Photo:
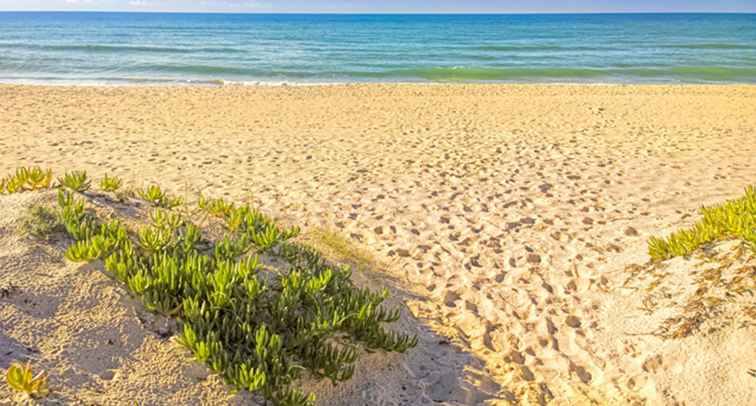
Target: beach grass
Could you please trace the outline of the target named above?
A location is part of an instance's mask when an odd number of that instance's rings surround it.
[[[43,240],[48,240],[57,232],[61,229],[55,212],[50,206],[38,204],[29,208],[26,214],[22,219],[19,229],[22,234],[31,236]]]
[[[373,268],[377,265],[377,261],[374,255],[369,251],[357,245],[343,234],[331,229],[323,228],[312,228],[305,236],[308,242],[321,250],[330,257],[342,262],[353,264],[359,269],[369,269]]]

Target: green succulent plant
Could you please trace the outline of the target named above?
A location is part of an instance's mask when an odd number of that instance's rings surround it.
[[[99,259],[104,259],[117,244],[117,239],[107,237],[103,234],[97,234],[86,240],[78,241],[68,247],[65,254],[65,258],[73,262],[90,262]]]
[[[216,199],[208,198],[201,194],[198,201],[198,207],[211,215],[216,217],[223,218],[231,214],[231,212],[235,210],[235,206],[232,204],[221,198]]]
[[[25,181],[16,177],[9,176],[1,179],[0,182],[0,193],[5,194],[10,194],[17,193],[23,191],[23,187],[25,183]]]
[[[281,235],[276,227],[271,226],[260,232],[253,233],[251,238],[255,245],[263,252],[269,250],[281,240]]]
[[[171,209],[177,207],[183,204],[183,199],[179,197],[172,197],[167,194],[157,185],[153,184],[138,192],[139,197],[148,202],[156,206]]]
[[[71,235],[76,241],[88,239],[93,233],[96,225],[93,218],[86,211],[84,201],[75,199],[72,193],[64,190],[58,190],[57,200],[59,205],[58,219],[59,223],[63,225],[69,235]]]
[[[91,181],[88,177],[86,171],[74,171],[70,172],[66,172],[63,177],[58,179],[58,183],[62,186],[72,191],[81,193],[86,191],[90,189],[91,185]]]
[[[173,236],[170,230],[166,230],[162,228],[154,226],[148,226],[139,230],[138,235],[138,240],[139,244],[145,251],[154,253],[164,251],[173,241]]]
[[[744,196],[738,199],[728,201],[721,205],[701,208],[702,219],[689,228],[674,232],[666,238],[652,237],[648,240],[648,253],[652,260],[659,261],[675,257],[689,255],[702,246],[717,241],[730,238],[737,238],[746,242],[756,251],[756,187],[750,185],[745,191]]]
[[[103,191],[113,193],[117,191],[121,188],[122,184],[122,180],[115,176],[110,176],[106,174],[100,181],[100,187]]]
[[[52,171],[48,169],[44,170],[38,167],[33,167],[28,169],[27,170],[27,184],[31,190],[48,189],[51,185],[53,176]]]
[[[159,206],[150,213],[149,224],[131,230],[117,220],[103,221],[87,207],[89,196],[76,196],[88,182],[85,175],[69,173],[60,180],[64,187],[58,190],[56,219],[74,240],[67,248],[65,258],[77,262],[103,261],[105,272],[121,283],[150,310],[179,320],[182,326],[180,342],[229,384],[237,388],[259,393],[276,405],[313,405],[316,397],[303,392],[296,384],[304,370],[337,383],[351,378],[362,349],[404,352],[417,344],[417,338],[387,330],[384,324],[399,320],[399,311],[386,309],[383,304],[388,293],[357,288],[350,280],[351,268],[330,263],[316,249],[294,241],[300,230],[296,227],[281,227],[275,220],[248,206],[236,206],[221,199],[204,199],[199,206],[224,220],[225,228],[221,237],[206,239],[202,230],[188,218],[169,210],[176,202],[156,186],[147,187],[139,196]],[[263,254],[286,265],[274,269],[262,265],[254,253]]]
[[[9,387],[14,390],[23,393],[32,398],[45,398],[49,393],[47,374],[43,372],[33,376],[31,363],[22,364],[14,363],[7,369],[6,380]]]
[[[155,185],[151,185],[139,192],[139,196],[143,199],[147,201],[152,203],[157,204],[163,200],[166,196],[166,195],[159,186]]]
[[[17,169],[15,173],[0,179],[0,194],[9,194],[50,188],[52,181],[52,171],[48,169],[44,170],[38,167],[23,167]]]
[[[171,233],[175,232],[185,224],[184,219],[177,213],[172,212],[160,208],[156,208],[150,212],[150,218],[153,224],[158,228],[166,230]]]

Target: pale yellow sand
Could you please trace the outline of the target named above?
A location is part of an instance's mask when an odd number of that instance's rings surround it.
[[[645,238],[693,223],[697,207],[737,196],[746,185],[756,183],[756,86],[631,86],[365,85],[314,87],[135,88],[87,88],[0,86],[0,174],[31,163],[55,169],[86,169],[91,175],[116,174],[138,185],[155,181],[191,198],[196,191],[251,202],[269,212],[309,227],[333,228],[373,251],[406,296],[427,344],[407,359],[397,358],[394,374],[413,385],[388,384],[340,398],[380,402],[428,402],[434,400],[457,404],[485,402],[624,403],[634,400],[661,403],[749,404],[756,400],[754,379],[737,356],[754,358],[754,325],[721,325],[716,332],[679,340],[664,340],[629,328],[626,318],[635,317],[641,296],[633,297],[624,287],[628,265],[647,262]],[[0,309],[0,335],[22,343],[36,333]],[[164,384],[175,402],[220,388],[211,380],[190,389]],[[100,325],[94,320],[80,322],[83,330]],[[129,385],[115,385],[106,400]],[[393,373],[379,367],[382,378]]]
[[[39,404],[134,405],[231,405],[260,404],[259,400],[245,392],[233,393],[204,366],[192,360],[188,352],[175,341],[180,327],[173,321],[147,313],[123,288],[105,275],[101,263],[85,265],[67,263],[63,258],[65,240],[57,233],[47,242],[23,236],[21,225],[30,206],[41,204],[53,207],[56,192],[46,191],[0,196],[0,287],[0,375],[14,362],[31,362],[35,374],[45,370],[49,377],[50,395]],[[314,392],[322,405],[389,404],[396,402],[407,404],[427,404],[447,391],[457,394],[468,401],[496,398],[495,384],[480,385],[491,380],[483,378],[467,383],[471,366],[483,367],[483,363],[464,352],[450,350],[441,337],[422,328],[404,308],[401,319],[392,327],[420,337],[419,345],[409,354],[364,353],[352,380],[335,387],[326,381],[316,382],[306,377],[300,382],[307,392]],[[356,271],[351,279],[359,285],[377,287],[389,283],[373,272]],[[0,405],[29,403],[23,394],[11,392],[5,384],[0,384]],[[397,288],[387,304],[392,307],[400,306],[407,293]],[[107,212],[112,209],[100,197],[99,204]],[[430,375],[436,379],[416,379],[416,374]],[[133,222],[138,209],[129,211]]]

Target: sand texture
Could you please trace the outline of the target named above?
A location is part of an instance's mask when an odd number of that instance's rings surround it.
[[[41,165],[57,172],[81,168],[96,177],[109,173],[139,187],[155,181],[192,202],[198,192],[251,203],[271,214],[306,228],[337,231],[376,256],[375,272],[409,307],[401,328],[420,333],[421,345],[406,356],[368,357],[354,381],[342,387],[315,387],[323,404],[629,404],[752,404],[756,402],[754,296],[740,296],[733,302],[695,305],[697,288],[706,283],[713,298],[724,298],[739,274],[753,281],[756,259],[735,242],[720,244],[689,258],[649,265],[645,239],[694,223],[699,206],[739,196],[745,186],[756,183],[756,86],[454,85],[368,85],[293,87],[152,88],[0,86],[0,175],[23,165]],[[12,231],[23,208],[44,195],[0,197],[0,283],[14,283],[20,290],[8,298],[0,298],[0,344],[14,348],[14,359],[27,356],[49,369],[61,401],[110,404],[136,399],[145,404],[185,404],[189,399],[215,405],[250,400],[227,391],[217,378],[203,374],[178,347],[138,320],[148,317],[111,280],[65,262],[55,247],[27,241]],[[708,262],[723,264],[712,279]],[[0,371],[11,358],[0,353]],[[679,330],[687,322],[696,328]]]

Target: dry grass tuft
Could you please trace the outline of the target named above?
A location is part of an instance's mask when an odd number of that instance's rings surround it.
[[[325,256],[336,261],[350,264],[360,269],[371,269],[378,266],[378,262],[374,255],[369,251],[361,247],[338,231],[324,228],[313,228],[304,235],[304,239],[309,243],[323,252]]]
[[[53,210],[49,207],[44,205],[36,205],[29,208],[27,213],[19,226],[19,230],[22,235],[31,236],[43,240],[50,240],[55,233],[62,231],[61,224]]]

